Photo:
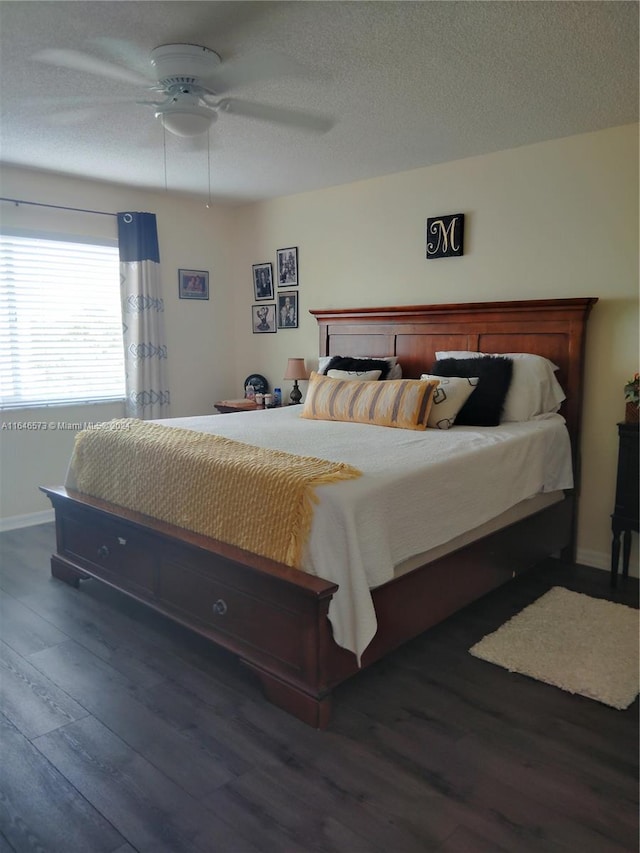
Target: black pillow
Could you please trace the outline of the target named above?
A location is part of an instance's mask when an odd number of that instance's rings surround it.
[[[322,373],[326,375],[330,369],[335,369],[349,371],[356,371],[361,372],[373,370],[381,370],[380,380],[385,380],[392,366],[390,362],[382,359],[368,359],[349,357],[333,356]]]
[[[488,426],[495,426],[499,425],[504,402],[511,383],[513,368],[513,361],[506,357],[484,356],[486,357],[460,359],[450,358],[436,361],[431,371],[433,375],[452,377],[478,377],[478,384],[456,417],[455,425]]]

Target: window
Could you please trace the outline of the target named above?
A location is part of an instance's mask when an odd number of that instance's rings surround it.
[[[119,259],[117,245],[83,241],[67,237],[41,237],[6,234],[0,234],[0,405],[4,408],[114,400],[125,397],[124,362],[119,282]]]

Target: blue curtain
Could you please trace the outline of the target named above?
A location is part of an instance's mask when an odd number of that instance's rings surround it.
[[[164,336],[164,304],[160,294],[160,259],[155,214],[140,212],[117,213],[126,382],[126,416],[147,419],[169,417],[170,395],[166,378],[167,348]]]

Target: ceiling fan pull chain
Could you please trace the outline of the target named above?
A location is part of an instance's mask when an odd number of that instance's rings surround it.
[[[162,125],[163,137],[163,149],[164,171],[164,176],[165,192],[168,192],[167,169],[167,163],[166,140],[166,130],[163,123]]]
[[[212,205],[211,182],[211,130],[209,129],[207,136],[207,153],[208,175],[208,198],[207,209],[210,209]]]

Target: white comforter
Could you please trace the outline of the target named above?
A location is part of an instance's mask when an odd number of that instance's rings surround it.
[[[393,578],[394,567],[406,559],[441,544],[496,517],[513,505],[537,494],[573,486],[569,437],[562,416],[550,415],[525,423],[511,423],[493,428],[458,427],[445,431],[430,429],[423,432],[357,424],[300,419],[301,407],[285,407],[273,410],[162,420],[164,425],[215,433],[254,445],[353,464],[364,473],[362,478],[317,488],[318,504],[303,566],[307,571],[340,584],[330,606],[329,615],[336,642],[360,657],[375,634],[377,625],[370,590]]]

